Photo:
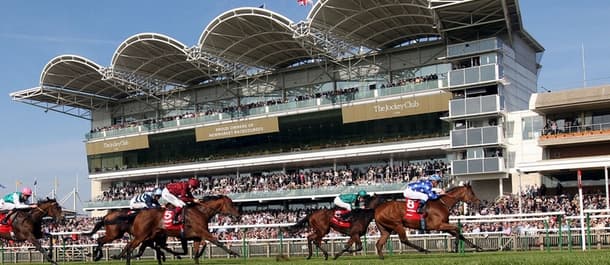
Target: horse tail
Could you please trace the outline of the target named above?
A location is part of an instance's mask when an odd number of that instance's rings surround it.
[[[311,216],[311,213],[310,213],[300,220],[295,224],[294,225],[280,228],[280,231],[285,232],[291,234],[296,232],[304,228],[308,225],[310,216]]]
[[[91,236],[97,232],[103,225],[104,227],[104,220],[100,220],[100,221],[96,223],[94,227],[90,232],[84,233],[82,234],[86,236]]]

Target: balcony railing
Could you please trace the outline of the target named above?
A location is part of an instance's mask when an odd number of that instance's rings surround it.
[[[467,85],[493,81],[500,79],[499,66],[498,64],[487,64],[489,65],[484,65],[466,68],[454,70],[449,72],[449,88],[451,89],[458,86],[462,86]]]
[[[545,128],[540,131],[539,144],[542,145],[567,144],[590,142],[605,141],[610,140],[610,123],[601,123],[599,124],[582,125],[572,126],[566,126],[559,128],[551,127]]]
[[[314,198],[331,197],[346,193],[356,193],[360,190],[365,188],[368,193],[377,192],[394,192],[399,193],[404,189],[405,183],[380,183],[378,184],[347,186],[337,186],[320,188],[288,190],[268,191],[241,193],[233,193],[228,195],[233,201],[250,201],[254,200],[258,201],[263,200],[279,200],[291,198],[296,198],[307,197]],[[92,201],[83,203],[86,210],[116,208],[125,208],[129,207],[129,200],[118,200],[114,201]]]
[[[500,39],[494,38],[490,38],[488,39],[478,40],[470,42],[461,43],[447,46],[447,57],[454,57],[463,56],[471,54],[478,54],[499,49],[502,47],[502,43]]]
[[[370,99],[380,97],[390,96],[407,93],[412,93],[425,90],[439,88],[439,84],[442,80],[431,80],[418,83],[409,83],[402,86],[381,88],[376,90],[369,90],[368,87],[362,87],[361,91],[330,97],[317,98],[300,101],[293,101],[285,103],[230,112],[217,113],[209,115],[204,115],[191,118],[186,118],[154,123],[140,124],[122,128],[110,129],[97,132],[88,133],[85,138],[89,140],[143,133],[156,132],[165,129],[176,128],[197,125],[214,122],[222,120],[227,120],[279,112],[286,112],[292,110],[325,106],[332,105],[342,105],[353,101]]]
[[[458,129],[452,130],[450,134],[451,140],[451,147],[453,148],[471,146],[484,145],[488,145],[501,144],[504,138],[503,135],[503,126],[489,126],[485,127],[462,129]]]
[[[459,160],[455,160],[451,161],[452,169],[452,175],[461,175],[483,173],[490,173],[505,172],[505,166],[503,157],[486,157],[484,158],[473,159]]]
[[[476,97],[460,98],[454,99],[450,101],[449,112],[449,118],[457,118],[462,116],[475,115],[490,113],[499,113],[502,109],[503,97],[496,95],[488,95],[484,96]]]

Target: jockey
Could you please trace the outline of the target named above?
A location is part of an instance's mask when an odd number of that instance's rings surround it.
[[[178,225],[179,221],[178,217],[181,210],[186,204],[188,202],[195,202],[199,201],[192,196],[192,191],[199,187],[199,180],[192,178],[187,181],[172,183],[167,184],[163,190],[161,195],[164,200],[175,206],[173,223]],[[184,212],[181,214],[184,215]],[[184,220],[184,218],[181,219]]]
[[[439,193],[436,192],[438,184],[442,182],[442,178],[438,174],[434,174],[427,179],[428,180],[424,179],[408,184],[407,187],[403,193],[404,197],[410,199],[419,199],[420,203],[417,212],[421,214],[422,213],[424,204],[426,203],[428,199],[437,199],[440,195],[444,194],[444,190],[440,190]]]
[[[24,187],[21,192],[13,192],[8,194],[0,199],[0,211],[4,211],[8,210],[9,211],[6,215],[0,222],[0,224],[7,224],[10,215],[14,212],[13,209],[37,208],[37,205],[33,204],[32,205],[28,204],[28,200],[32,194],[32,190],[28,187]]]
[[[159,200],[162,194],[162,190],[157,188],[154,192],[147,192],[134,196],[130,201],[130,208],[133,209],[141,209],[160,208],[161,206],[158,200]]]
[[[344,209],[348,211],[347,213],[343,214],[343,218],[346,219],[348,218],[350,213],[352,209],[352,206],[361,201],[367,196],[367,192],[365,190],[361,190],[357,193],[355,194],[349,193],[351,194],[342,194],[338,196],[334,199],[334,204],[338,207]],[[341,217],[338,212],[337,214],[336,212],[336,217]]]

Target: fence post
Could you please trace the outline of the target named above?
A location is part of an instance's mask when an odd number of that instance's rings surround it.
[[[464,245],[464,244],[463,240],[459,239],[459,237],[457,238],[458,242],[458,250],[460,254],[465,254]],[[462,220],[458,219],[458,234],[461,235],[462,235],[462,226],[461,221]]]
[[[563,216],[559,215],[557,217],[557,224],[559,225],[558,230],[558,236],[559,234],[558,241],[558,245],[560,252],[562,249],[563,238],[562,231],[562,225],[563,225],[561,217]]]
[[[570,225],[568,225],[568,251],[571,252],[572,252],[572,226]]]
[[[248,255],[247,245],[246,240],[246,234],[247,228],[244,227],[242,231],[242,255],[244,260],[246,260]]]
[[[587,250],[590,250],[591,248],[591,243],[592,239],[591,237],[590,220],[590,213],[587,213],[586,217],[586,221],[587,231],[586,230],[587,236],[586,240],[587,242]]]
[[[282,256],[284,255],[283,248],[283,233],[280,227],[279,229],[278,227],[279,231],[279,255]]]
[[[545,246],[547,250],[547,252],[550,252],[550,241],[549,228],[548,219],[546,219],[544,220],[545,232]]]

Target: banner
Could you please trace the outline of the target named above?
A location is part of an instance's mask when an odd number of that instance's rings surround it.
[[[452,97],[450,93],[443,92],[439,94],[410,97],[406,97],[398,99],[383,101],[378,101],[371,103],[343,107],[342,110],[343,123],[349,123],[406,116],[428,113],[432,113],[444,111],[448,111],[449,105],[449,101]]]
[[[197,142],[238,137],[245,136],[263,134],[275,132],[279,132],[279,123],[277,117],[271,117],[269,118],[265,118],[241,121],[232,122],[218,125],[198,127],[195,132]]]
[[[87,143],[86,148],[87,155],[92,155],[109,153],[141,149],[149,148],[148,136],[144,135],[140,136],[127,137],[104,141],[95,142]]]

